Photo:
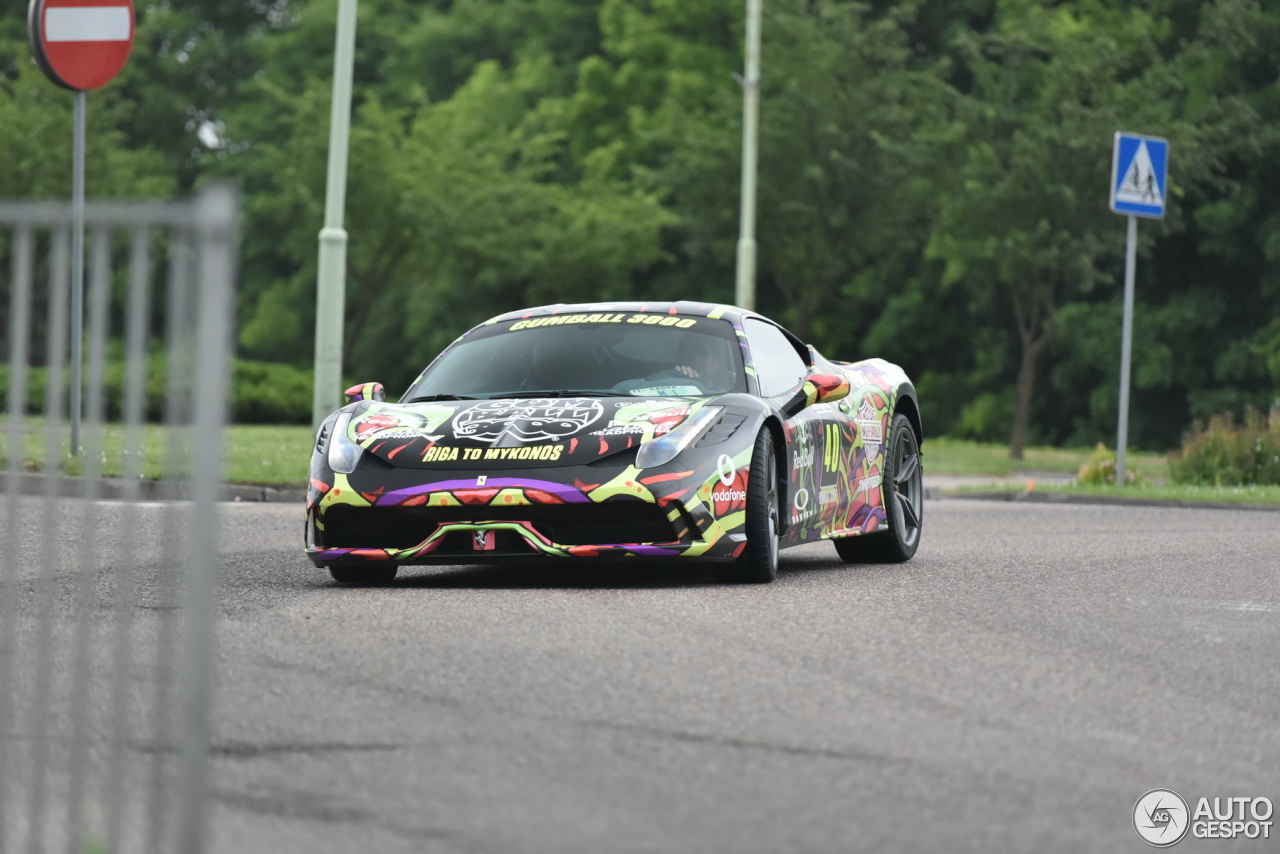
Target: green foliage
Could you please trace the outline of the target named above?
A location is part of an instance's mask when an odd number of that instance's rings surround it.
[[[1007,426],[1012,416],[1013,402],[1011,393],[985,393],[970,402],[961,411],[958,424],[951,431],[956,437],[988,442],[999,441],[1007,432]]]
[[[230,416],[232,422],[246,424],[310,424],[313,386],[311,372],[291,365],[235,359],[233,363]],[[147,358],[144,381],[144,418],[152,423],[165,419],[167,365],[163,353],[156,351]],[[127,371],[123,360],[113,359],[106,363],[104,371],[104,403],[106,421],[119,422],[123,416]],[[45,367],[32,367],[27,370],[26,412],[33,415],[44,414],[48,372]],[[8,364],[0,366],[0,399],[7,400],[10,372]],[[64,389],[69,385],[70,375],[68,370],[63,375]],[[67,404],[64,390],[63,403],[64,415]]]
[[[4,157],[4,168],[0,170],[0,198],[27,197],[69,197],[72,184],[73,94],[52,84],[32,61],[24,36],[18,37],[8,20],[0,30],[0,150]],[[127,135],[121,128],[129,122],[137,105],[107,90],[105,97],[87,98],[85,165],[86,195],[92,197],[157,197],[172,194],[175,182],[160,152],[150,145],[126,146]]]
[[[1193,418],[1270,403],[1280,388],[1280,194],[1280,99],[1274,71],[1280,51],[1280,9],[1251,0],[1082,0],[1068,4],[1038,0],[809,0],[764,6],[758,230],[758,306],[835,358],[882,356],[902,364],[917,382],[931,433],[1085,446],[1112,436],[1116,419],[1124,221],[1104,206],[1112,134],[1120,128],[1166,136],[1172,143],[1168,218],[1141,223],[1131,420],[1136,445],[1167,450]],[[741,136],[742,0],[361,0],[345,225],[349,233],[344,373],[402,388],[448,342],[480,319],[523,305],[585,299],[733,299]],[[185,5],[166,1],[140,6],[135,52],[117,81],[89,95],[89,195],[156,196],[188,191],[214,175],[233,178],[245,193],[238,333],[237,418],[307,420],[318,233],[323,217],[336,0]],[[70,187],[71,95],[44,80],[26,48],[25,1],[0,0],[0,146],[10,167],[0,174],[0,196],[65,197]],[[0,305],[9,269],[7,237],[0,233]]]
[[[1117,456],[1100,441],[1089,458],[1079,469],[1072,485],[1096,486],[1108,484],[1115,485],[1117,477]],[[1124,484],[1139,484],[1145,482],[1145,478],[1137,468],[1126,464]]]
[[[1280,411],[1273,411],[1269,418],[1250,406],[1246,411],[1244,423],[1237,423],[1231,412],[1213,416],[1206,425],[1196,422],[1186,438],[1180,451],[1170,456],[1169,468],[1172,479],[1177,483],[1220,486],[1255,485],[1280,485]]]
[[[306,424],[310,422],[313,391],[313,378],[311,372],[286,364],[259,362],[237,359],[233,363],[232,387],[232,421],[241,424]]]
[[[144,419],[158,421],[164,417],[165,382],[166,372],[164,355],[156,351],[147,358],[144,379]],[[123,414],[127,370],[124,361],[117,357],[109,360],[104,366],[103,403],[107,420],[120,420]],[[37,366],[28,368],[26,376],[26,413],[35,415],[44,413],[48,388],[48,369]],[[0,395],[7,401],[11,373],[9,364],[0,365]],[[63,373],[62,407],[65,413],[68,404],[68,390],[70,383],[70,372],[67,368]]]
[[[492,61],[483,63],[449,101],[392,108],[372,96],[358,110],[352,132],[348,211],[352,233],[348,254],[347,322],[344,345],[349,372],[381,377],[390,387],[407,384],[437,351],[466,329],[499,311],[521,305],[628,296],[631,273],[661,258],[660,230],[672,220],[654,193],[632,187],[591,162],[569,183],[551,179],[562,171],[567,142],[556,101],[538,100],[556,75],[544,57],[507,70]],[[252,180],[265,191],[255,197],[250,215],[269,226],[246,239],[246,268],[294,270],[247,295],[250,311],[239,339],[248,353],[271,359],[305,358],[314,300],[315,236],[322,222],[325,153],[311,132],[328,110],[326,87],[317,81],[298,100],[265,86],[261,96],[279,101],[275,117],[287,134],[279,144],[260,145],[250,164]]]
[[[1117,280],[1109,261],[1122,254],[1123,223],[1101,205],[1110,166],[1100,143],[1121,127],[1157,128],[1170,139],[1177,161],[1170,196],[1182,195],[1220,179],[1221,162],[1241,140],[1257,135],[1256,117],[1246,105],[1228,97],[1192,101],[1185,97],[1185,68],[1209,47],[1201,41],[1168,59],[1161,49],[1167,24],[1150,10],[1091,2],[1061,5],[1020,2],[1001,6],[996,24],[984,33],[964,33],[956,39],[960,62],[973,80],[960,105],[959,168],[953,191],[941,198],[939,223],[931,235],[926,256],[942,263],[941,285],[964,288],[974,308],[1003,319],[1020,352],[1011,442],[1018,455],[1025,440],[1039,364],[1067,321],[1081,314],[1070,307],[1101,303]],[[1136,368],[1138,384],[1157,387],[1160,378],[1148,377],[1160,352],[1146,349]],[[1181,208],[1172,203],[1165,233],[1182,229]],[[1068,355],[1099,353],[1073,342]],[[1116,350],[1109,349],[1104,358],[1111,368]]]
[[[932,438],[925,436],[925,472],[933,474],[972,475],[992,475],[1008,479],[1019,488],[1024,487],[1032,472],[1059,472],[1065,474],[1075,474],[1088,462],[1095,449],[1038,447],[1029,445],[1024,461],[1009,460],[1006,447],[999,443],[983,443],[946,437]],[[1164,456],[1134,451],[1128,455],[1128,462],[1139,467],[1153,479],[1163,479],[1167,460]],[[1043,480],[1034,487],[1038,490],[1048,487]]]

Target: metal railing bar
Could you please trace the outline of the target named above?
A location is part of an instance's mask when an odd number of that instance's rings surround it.
[[[106,224],[125,227],[145,225],[169,227],[190,227],[193,223],[190,203],[176,202],[156,202],[88,201],[85,205],[85,221],[87,225]],[[70,226],[74,220],[71,202],[50,201],[0,200],[0,223],[58,226]]]
[[[199,319],[194,384],[199,391],[194,400],[195,425],[192,482],[191,530],[185,611],[187,620],[183,653],[183,749],[180,764],[177,850],[186,854],[201,854],[204,848],[207,817],[208,755],[210,743],[217,553],[218,493],[222,461],[224,407],[229,383],[228,355],[231,343],[231,297],[235,275],[234,246],[238,204],[236,191],[228,185],[208,185],[194,204],[199,225]]]
[[[149,339],[151,257],[149,229],[144,226],[133,229],[130,256],[130,280],[126,328],[126,379],[124,409],[124,442],[122,531],[137,531],[141,520],[138,506],[139,480],[143,475],[144,431],[147,356]],[[112,669],[112,743],[107,775],[113,783],[108,790],[106,802],[107,822],[106,846],[108,851],[119,851],[125,794],[131,787],[124,785],[125,761],[129,740],[130,671],[133,663],[133,635],[136,589],[136,548],[134,536],[124,536],[121,540],[117,580],[114,650]]]
[[[166,825],[172,747],[174,738],[172,713],[174,653],[176,645],[178,593],[182,575],[183,514],[174,513],[163,529],[162,551],[164,571],[157,586],[158,608],[157,646],[153,678],[155,687],[151,727],[154,741],[146,800],[146,834],[143,850],[149,854],[166,854]],[[190,415],[187,395],[190,389],[190,294],[192,255],[190,235],[182,228],[170,232],[166,330],[167,370],[165,404],[165,420],[168,426],[165,457],[165,499],[175,501],[181,497],[180,480],[183,476],[184,445],[183,438]]]
[[[101,494],[101,458],[103,446],[103,424],[105,417],[104,371],[108,330],[108,299],[110,287],[110,230],[101,224],[94,229],[90,272],[88,362],[84,465],[85,498],[80,543],[84,546],[94,542],[100,518],[97,501]],[[71,708],[72,726],[70,767],[71,775],[67,807],[66,854],[83,854],[84,844],[82,829],[85,785],[89,773],[86,760],[88,752],[88,711],[90,703],[90,645],[94,594],[99,566],[98,550],[83,548],[84,557],[76,593],[77,621],[73,651]]]
[[[35,588],[37,615],[31,720],[31,782],[29,788],[28,852],[40,854],[43,839],[47,776],[50,748],[47,711],[51,696],[54,610],[56,606],[57,537],[46,531],[43,537],[41,562]],[[54,232],[50,270],[50,326],[46,363],[48,367],[45,394],[45,469],[51,473],[57,473],[62,457],[62,435],[63,387],[60,381],[65,363],[67,343],[70,239],[69,229],[61,228]],[[57,477],[50,476],[46,482],[44,519],[57,518]]]
[[[34,244],[34,233],[30,225],[22,225],[15,229],[14,238],[10,303],[8,418],[5,545],[3,557],[3,576],[0,580],[0,829],[8,827],[8,785],[15,776],[9,769],[18,767],[10,752],[11,732],[14,717],[16,690],[13,684],[15,596],[17,584],[18,542],[21,535],[19,497],[19,478],[24,466],[25,452],[26,367],[28,360]],[[0,831],[0,854],[6,851],[6,836]]]
[[[55,845],[61,854],[79,854],[90,840],[111,851],[142,849],[149,854],[203,854],[208,825],[217,573],[218,505],[232,329],[239,196],[230,185],[210,184],[191,202],[87,203],[88,285],[77,300],[72,288],[73,212],[70,203],[0,200],[0,228],[12,227],[13,282],[9,298],[8,444],[0,512],[0,675],[0,854],[40,854]],[[174,501],[159,513],[157,585],[144,594],[140,559],[152,565],[151,541],[138,538],[147,515],[141,506],[151,321],[161,299],[150,291],[158,228],[166,231],[167,263],[164,481],[155,497]],[[102,477],[106,448],[116,448],[116,433],[105,424],[113,393],[107,386],[113,317],[113,236],[120,227],[132,231],[128,296],[124,298],[124,337],[123,476],[117,484]],[[81,479],[71,495],[62,474],[67,432],[69,359],[81,356],[80,402],[83,421]],[[43,475],[26,475],[30,364],[44,357]],[[67,354],[72,321],[86,325],[81,353]],[[118,490],[125,500],[118,519],[101,499]],[[139,613],[139,597],[156,598],[155,622]],[[48,300],[43,289],[45,230],[49,228]],[[141,762],[133,759],[137,737],[149,745]],[[141,683],[131,677],[141,665],[153,678]],[[116,532],[103,538],[109,513]]]

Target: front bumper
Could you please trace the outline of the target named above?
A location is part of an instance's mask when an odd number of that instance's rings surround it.
[[[313,479],[307,507],[306,554],[318,567],[388,561],[397,564],[463,564],[543,557],[595,558],[696,556],[731,560],[745,548],[744,506],[714,499],[718,475],[701,484],[697,471],[651,474],[631,467],[606,484],[589,484],[572,477],[573,486],[560,482],[566,469],[555,469],[556,482],[537,477],[552,471],[526,471],[519,477],[496,477],[450,470],[448,479],[370,493],[357,491],[344,475],[328,473],[332,484]]]

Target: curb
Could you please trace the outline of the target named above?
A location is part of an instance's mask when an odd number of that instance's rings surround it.
[[[176,501],[190,499],[190,486],[187,482],[140,480],[133,489],[123,478],[102,478],[97,481],[96,498],[106,500]],[[56,497],[84,498],[90,484],[86,478],[74,476],[50,476],[32,473],[17,473],[17,493],[30,496],[46,496],[51,486]],[[264,502],[305,503],[307,490],[296,488],[235,484],[220,484],[219,500],[229,502]]]
[[[1184,501],[1175,499],[1127,498],[1107,496],[1019,491],[974,492],[970,493],[946,493],[936,490],[925,490],[925,497],[968,500],[1013,501],[1036,503],[1065,504],[1082,504],[1124,506],[1265,511],[1280,512],[1280,504]]]

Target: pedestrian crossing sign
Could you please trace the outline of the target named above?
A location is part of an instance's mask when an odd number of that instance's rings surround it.
[[[1166,210],[1167,188],[1168,141],[1161,138],[1117,131],[1114,140],[1110,200],[1110,209],[1116,213],[1162,219]]]

